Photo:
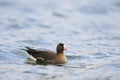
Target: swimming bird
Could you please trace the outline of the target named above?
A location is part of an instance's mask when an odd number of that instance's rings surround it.
[[[33,49],[29,47],[25,47],[27,48],[23,50],[27,51],[27,52],[31,57],[32,55],[32,57],[36,62],[36,64],[62,64],[67,62],[67,59],[65,55],[64,56],[64,51],[67,50],[67,49],[63,43],[59,43],[56,48],[56,52],[48,50],[39,50]]]

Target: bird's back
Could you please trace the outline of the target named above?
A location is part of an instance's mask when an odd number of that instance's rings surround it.
[[[45,60],[51,60],[55,59],[56,55],[56,53],[52,51],[48,50],[37,50],[27,47],[26,46],[27,50],[25,51],[29,52],[27,53],[37,59],[39,58],[43,58]]]

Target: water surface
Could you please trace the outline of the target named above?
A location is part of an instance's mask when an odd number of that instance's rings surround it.
[[[105,1],[97,0],[62,0],[58,1],[54,0],[0,0],[0,80],[57,80],[119,80],[120,78],[120,21],[120,0],[103,0]],[[38,49],[41,48],[45,48],[50,49],[55,51],[56,45],[61,42],[64,43],[68,49],[65,53],[68,59],[68,63],[61,66],[51,65],[40,65],[26,64],[28,56],[26,52],[21,50],[23,47],[28,46]]]

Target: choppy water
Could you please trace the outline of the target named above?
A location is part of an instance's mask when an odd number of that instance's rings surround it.
[[[0,0],[0,80],[119,80],[120,78],[120,0]],[[68,58],[68,63],[62,66],[47,65],[47,66],[42,65],[38,65],[26,64],[26,59],[27,61],[28,56],[25,52],[20,49],[28,46],[36,48],[46,48],[54,50],[58,42],[62,42],[67,45],[68,51],[65,52],[65,54]]]

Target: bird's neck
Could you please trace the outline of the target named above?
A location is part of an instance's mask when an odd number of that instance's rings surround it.
[[[57,53],[63,53],[63,51],[61,50],[56,50]]]
[[[60,56],[64,56],[64,53],[58,53],[55,55]]]

